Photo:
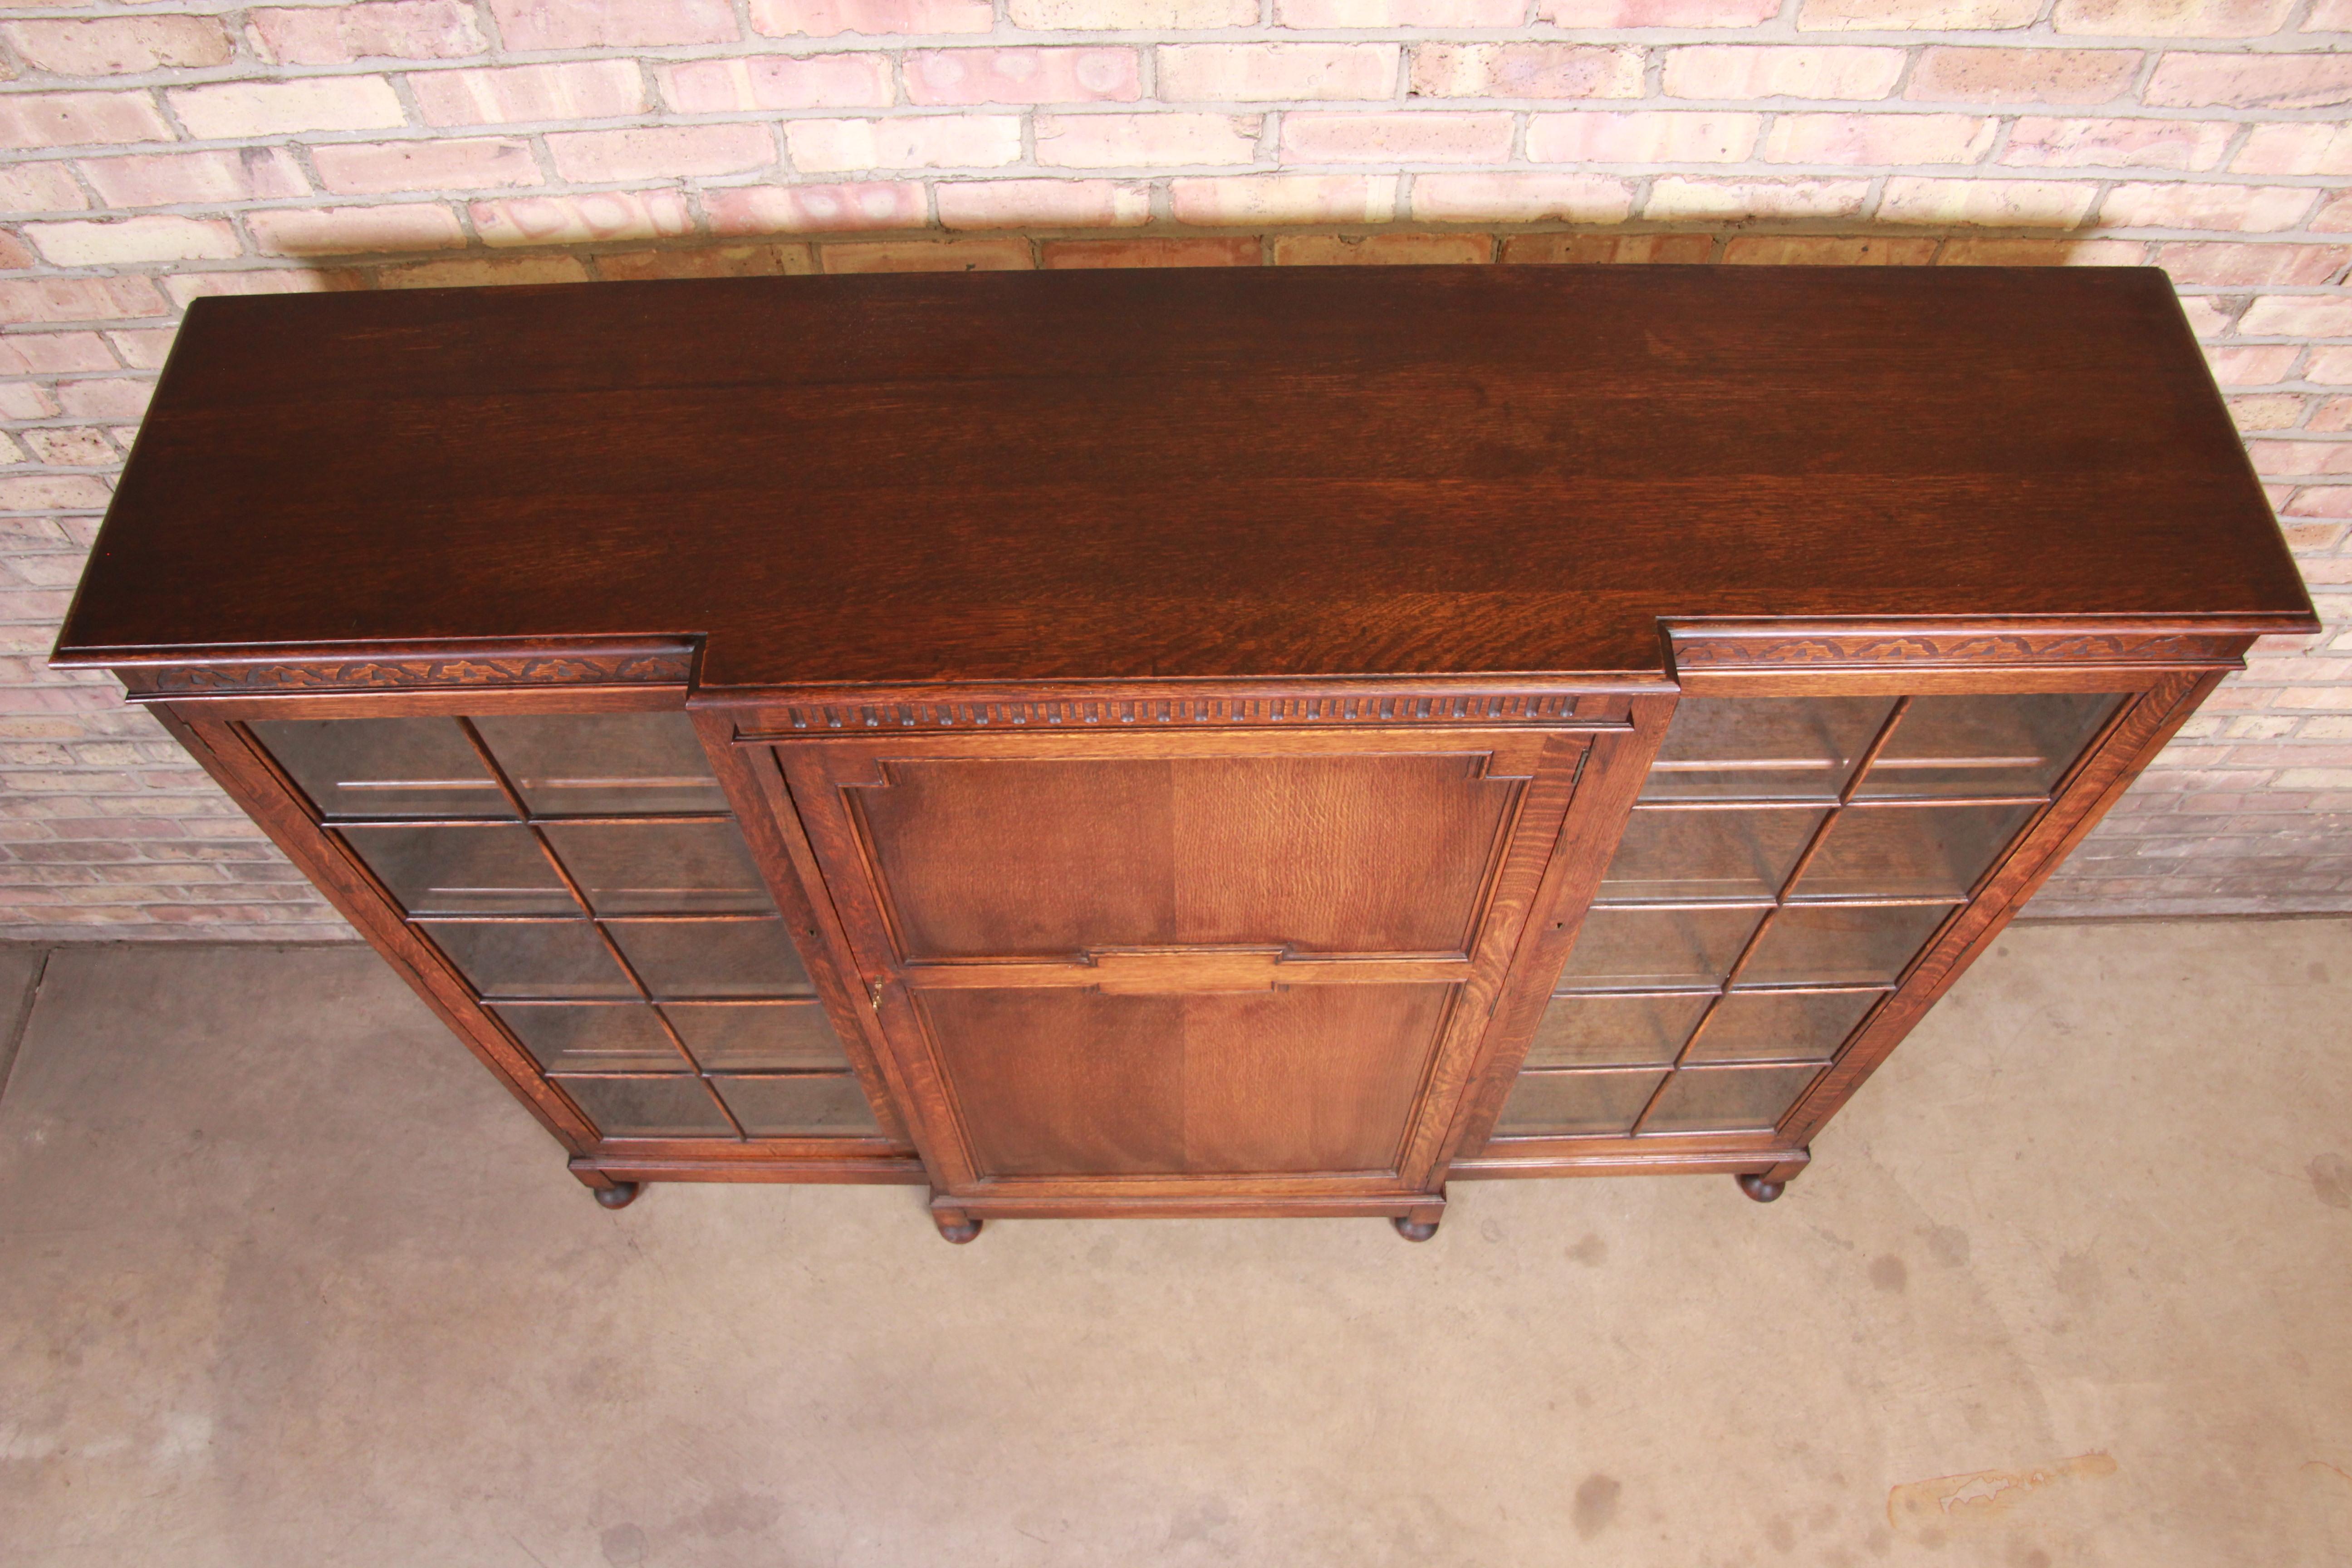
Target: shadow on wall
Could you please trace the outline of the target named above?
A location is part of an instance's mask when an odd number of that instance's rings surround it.
[[[532,202],[505,202],[502,226],[462,249],[448,248],[446,229],[404,236],[390,213],[368,252],[306,247],[300,234],[280,237],[290,267],[208,275],[191,281],[200,293],[545,283],[694,277],[1088,268],[1368,264],[1683,263],[1861,265],[2165,265],[2179,283],[2246,287],[2264,282],[2324,280],[2252,274],[2294,265],[2288,255],[2268,262],[2240,244],[2113,239],[2065,226],[1909,226],[1792,218],[1757,220],[1729,212],[1715,221],[1580,228],[1542,212],[1434,225],[1376,225],[1367,219],[1392,205],[1395,176],[1352,177],[1338,197],[1319,177],[1313,191],[1289,194],[1290,177],[1267,176],[1246,228],[1208,228],[1154,218],[1136,191],[1133,222],[1108,227],[1056,227],[1050,220],[1062,193],[1037,192],[1033,221],[1000,217],[1001,226],[905,228],[903,185],[853,185],[745,193],[791,203],[791,210],[724,214],[740,234],[695,235],[682,197],[614,192],[546,203],[545,225],[532,226]]]

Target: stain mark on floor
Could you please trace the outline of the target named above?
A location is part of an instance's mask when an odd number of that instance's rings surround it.
[[[1984,1529],[2004,1521],[2041,1494],[2110,1477],[2119,1468],[2111,1455],[2094,1453],[2064,1458],[2028,1469],[1996,1469],[1904,1483],[1890,1489],[1887,1508],[1889,1524],[1922,1541]]]
[[[1571,1516],[1572,1525],[1580,1538],[1590,1539],[1614,1522],[1622,1485],[1611,1476],[1596,1473],[1588,1477],[1577,1489]]]

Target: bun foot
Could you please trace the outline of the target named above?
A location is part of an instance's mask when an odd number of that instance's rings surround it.
[[[980,1234],[983,1222],[979,1218],[965,1215],[942,1212],[934,1215],[940,1237],[949,1242],[960,1245],[969,1243]]]
[[[1399,1235],[1408,1241],[1422,1242],[1432,1238],[1438,1231],[1438,1222],[1433,1220],[1419,1220],[1407,1216],[1399,1216],[1391,1220]]]
[[[625,1207],[639,1196],[643,1184],[635,1182],[623,1182],[609,1186],[591,1189],[597,1202],[607,1208],[616,1210]]]
[[[1785,1187],[1785,1182],[1766,1180],[1763,1175],[1755,1173],[1740,1173],[1736,1178],[1741,1190],[1751,1199],[1759,1203],[1771,1203],[1781,1194]]]

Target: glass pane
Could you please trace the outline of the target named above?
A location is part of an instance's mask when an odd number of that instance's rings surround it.
[[[1892,697],[1811,698],[1685,698],[1680,702],[1643,792],[1643,799],[1753,797],[1833,799],[1892,709]]]
[[[676,913],[758,911],[771,908],[770,900],[738,826],[731,821],[679,823],[549,824],[543,830],[598,913]]]
[[[425,921],[422,928],[471,984],[485,997],[533,996],[593,998],[635,996],[634,989],[588,922],[584,921],[458,923]]]
[[[652,1008],[640,1003],[590,1005],[501,1005],[493,1009],[546,1071],[682,1070],[686,1064],[659,1025]]]
[[[700,1079],[688,1074],[663,1078],[562,1078],[556,1080],[605,1137],[734,1137],[734,1133]]]
[[[1714,998],[1712,992],[1665,994],[1556,996],[1549,1004],[1524,1063],[1528,1067],[1663,1063],[1673,1059]]]
[[[1656,1071],[1633,1072],[1533,1072],[1521,1074],[1496,1123],[1496,1135],[1557,1135],[1623,1133],[1629,1131],[1664,1074]]]
[[[586,715],[515,715],[477,718],[477,727],[534,815],[617,815],[670,812],[727,811],[729,807],[690,721],[682,711]]]
[[[486,824],[479,826],[349,826],[339,831],[410,914],[577,913],[578,906],[526,826]]]
[[[516,815],[454,719],[434,718],[255,721],[248,728],[324,816],[344,817],[425,816],[511,818]]]
[[[651,992],[657,996],[707,997],[813,995],[813,987],[780,919],[759,921],[612,921],[607,927]]]
[[[1949,905],[1880,906],[1876,907],[1794,906],[1783,909],[1763,936],[1741,979],[1748,984],[1881,984],[1894,982],[1933,932],[1953,912]]]
[[[1673,809],[1644,807],[1633,812],[1598,893],[1602,900],[1693,899],[1774,897],[1825,813],[1810,808]]]
[[[1643,1125],[1643,1131],[1741,1131],[1768,1130],[1775,1124],[1818,1072],[1818,1068],[1809,1065],[1796,1068],[1730,1068],[1678,1071],[1659,1099],[1657,1108]]]
[[[665,1004],[665,1015],[705,1068],[844,1068],[848,1061],[821,1004],[811,1001],[768,1004]]]
[[[1732,992],[1717,1006],[1692,1048],[1691,1059],[1828,1059],[1885,992],[1872,991],[1810,993]]]
[[[1862,797],[2046,794],[2124,699],[2114,693],[2057,693],[1916,697],[1856,794]]]
[[[791,1077],[719,1077],[712,1080],[750,1136],[835,1135],[878,1136],[881,1131],[858,1080],[850,1076],[798,1076]]]
[[[1567,989],[1606,988],[1629,989],[1721,981],[1764,911],[1757,907],[1663,909],[1596,908],[1589,913],[1567,963],[1561,984]]]
[[[2039,807],[2032,804],[2000,806],[1851,806],[1842,812],[1793,892],[1796,898],[1850,896],[1964,897]]]

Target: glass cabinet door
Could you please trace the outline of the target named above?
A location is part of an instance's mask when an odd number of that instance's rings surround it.
[[[686,715],[660,713],[255,721],[247,729],[310,801],[323,824],[370,869],[414,928],[430,939],[507,1031],[607,1138],[879,1137],[880,1130]]]
[[[1895,989],[1918,953],[1973,896],[2126,699],[2121,693],[1843,698],[1694,698],[1682,700],[1494,1131],[1497,1138],[1659,1135],[1769,1131]]]

